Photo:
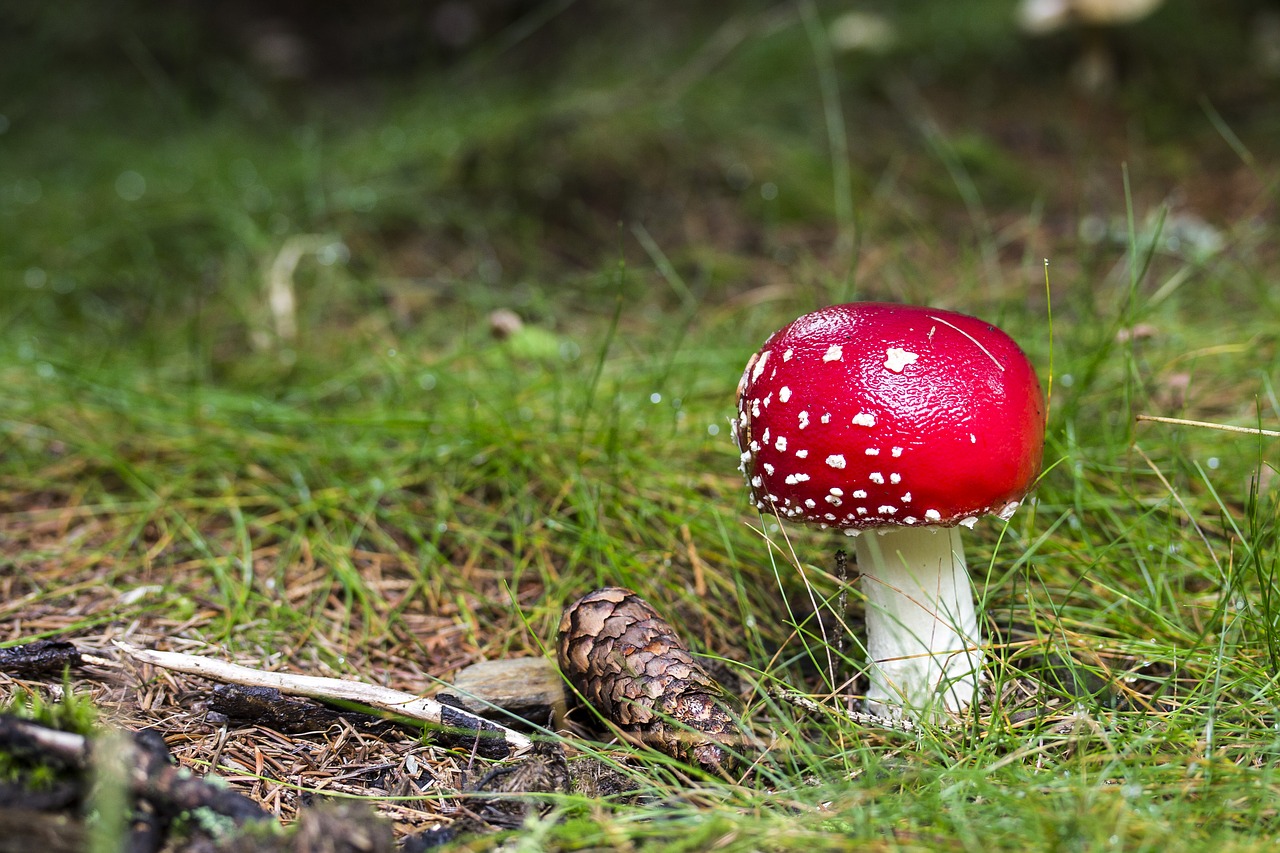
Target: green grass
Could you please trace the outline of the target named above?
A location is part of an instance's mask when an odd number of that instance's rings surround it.
[[[998,686],[1038,683],[1054,714],[1027,718],[1011,693],[987,717],[906,737],[802,712],[759,691],[747,705],[753,724],[778,738],[751,780],[686,783],[657,763],[646,769],[653,802],[605,807],[573,798],[527,838],[548,848],[1102,850],[1270,849],[1278,816],[1280,617],[1275,439],[1134,421],[1141,412],[1272,428],[1280,421],[1276,226],[1273,135],[1238,111],[1153,110],[1149,137],[1128,138],[1114,102],[1083,109],[991,21],[913,69],[906,50],[942,24],[922,10],[898,55],[816,58],[803,15],[739,14],[736,47],[706,64],[711,28],[633,56],[571,55],[536,87],[477,70],[435,86],[387,84],[375,99],[338,92],[283,93],[252,83],[216,109],[170,112],[145,88],[136,120],[104,108],[62,117],[28,107],[0,141],[0,414],[0,642],[60,635],[92,645],[125,631],[215,643],[222,653],[417,687],[475,661],[551,648],[561,607],[597,585],[628,585],[679,622],[695,650],[724,658],[760,684],[826,691],[811,602],[835,601],[834,538],[749,513],[727,427],[741,366],[769,333],[799,313],[844,297],[925,302],[980,315],[1006,328],[1054,383],[1044,475],[1035,500],[1004,529],[991,520],[966,537],[991,636],[991,676]],[[297,339],[277,339],[263,281],[289,238],[319,235],[296,268]],[[1174,202],[1211,220],[1225,238],[1221,251],[1198,257],[1157,240],[1160,205],[1183,187],[1191,200]],[[832,169],[833,85],[847,123],[850,173]],[[485,319],[497,307],[519,311],[527,332],[500,342]],[[1139,125],[1162,66],[1121,94]],[[1250,188],[1217,207],[1204,186],[1232,175]],[[1028,79],[997,102],[982,92],[1006,68]],[[1090,243],[1076,229],[1085,213],[1114,224],[1112,236]],[[108,77],[109,105],[127,102],[132,84]],[[1051,258],[1052,354],[1042,264]],[[844,645],[846,677],[861,661],[854,639]]]

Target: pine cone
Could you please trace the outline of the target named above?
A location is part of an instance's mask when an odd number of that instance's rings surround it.
[[[709,770],[729,769],[733,759],[726,745],[741,745],[744,739],[731,710],[737,704],[692,656],[670,625],[650,605],[634,593],[624,588],[599,588],[565,609],[559,628],[558,655],[561,670],[586,701],[623,732],[674,757],[692,761]]]

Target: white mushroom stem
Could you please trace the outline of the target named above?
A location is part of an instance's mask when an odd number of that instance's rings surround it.
[[[866,622],[870,663],[867,711],[873,714],[921,719],[940,716],[940,711],[960,712],[969,706],[977,691],[982,660],[981,634],[959,531],[954,528],[892,528],[882,532],[865,532],[856,539],[856,556],[867,603]]]

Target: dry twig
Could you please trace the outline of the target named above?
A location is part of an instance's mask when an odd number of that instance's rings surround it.
[[[345,701],[427,723],[447,730],[464,731],[477,737],[479,752],[487,757],[506,757],[519,755],[531,750],[532,741],[525,735],[461,709],[427,698],[370,684],[342,679],[262,671],[206,657],[138,648],[128,644],[116,642],[118,649],[136,660],[163,668],[226,683],[277,689],[283,693],[325,701]]]

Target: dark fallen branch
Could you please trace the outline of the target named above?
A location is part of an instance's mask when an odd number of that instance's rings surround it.
[[[109,759],[124,767],[126,783],[133,797],[147,801],[159,812],[172,815],[203,808],[238,823],[270,818],[253,801],[234,791],[211,783],[174,764],[162,737],[150,732],[133,733],[113,740],[114,756],[99,756],[96,751],[97,741],[78,734],[56,730],[12,715],[0,714],[0,750],[28,764],[43,764],[71,772],[83,782],[96,761]]]
[[[53,675],[60,675],[64,670],[81,666],[82,662],[79,652],[72,643],[58,640],[38,640],[33,642],[0,649],[0,671],[14,677],[25,678]]]
[[[276,688],[244,686],[232,684],[218,684],[213,687],[207,700],[208,720],[214,723],[228,722],[258,725],[291,735],[313,732],[322,732],[337,724],[345,724],[362,733],[381,736],[395,729],[411,730],[416,734],[420,729],[401,724],[381,717],[360,712],[335,709],[315,701],[287,697]]]

